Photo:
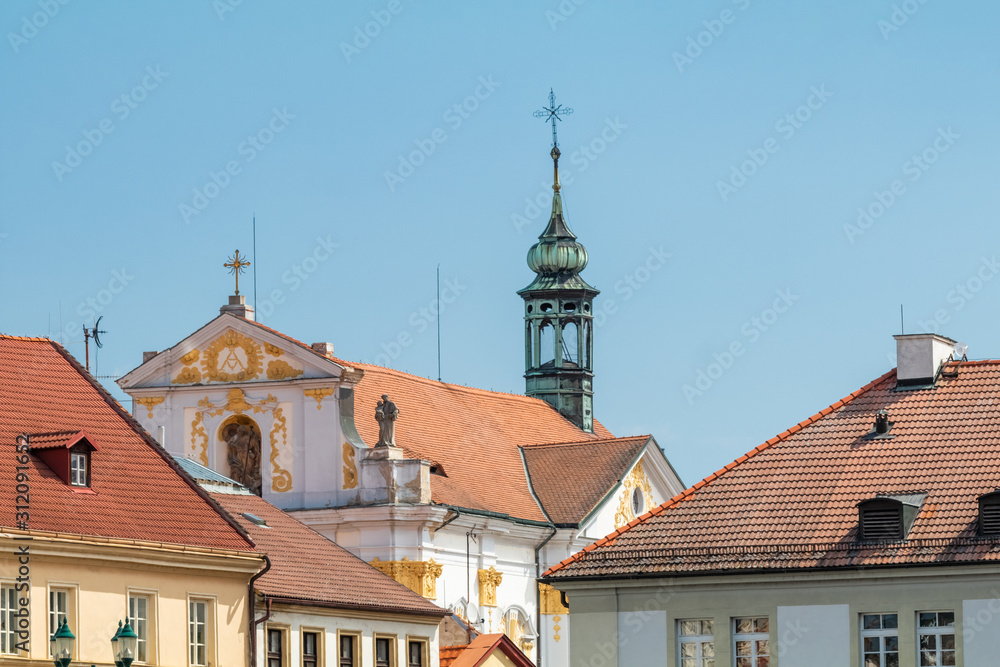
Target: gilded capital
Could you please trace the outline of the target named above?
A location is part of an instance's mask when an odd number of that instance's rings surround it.
[[[373,559],[371,565],[386,575],[409,588],[424,597],[430,599],[436,599],[436,580],[442,575],[443,567],[432,559],[425,561],[412,561],[405,557],[399,561],[382,561],[377,558]]]
[[[480,606],[486,606],[497,607],[496,591],[502,580],[502,573],[496,570],[493,565],[488,569],[478,569],[479,593]]]

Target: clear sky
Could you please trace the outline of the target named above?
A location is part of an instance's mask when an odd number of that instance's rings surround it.
[[[95,372],[117,376],[140,364],[142,351],[168,348],[215,316],[234,286],[222,264],[235,249],[252,253],[251,218],[257,218],[257,302],[260,321],[307,342],[333,341],[336,354],[436,378],[435,266],[450,300],[441,313],[444,380],[503,391],[524,392],[521,289],[533,279],[524,256],[544,225],[551,195],[550,129],[531,113],[545,104],[549,88],[575,112],[560,124],[565,206],[570,224],[591,255],[584,278],[603,291],[597,300],[595,413],[617,435],[652,433],[689,484],[891,369],[903,303],[907,333],[930,329],[968,343],[970,358],[999,357],[997,271],[998,9],[995,3],[918,0],[643,2],[423,2],[416,0],[276,3],[200,0],[164,3],[9,0],[0,5],[3,101],[0,105],[0,332],[55,337],[82,359],[82,325],[103,314],[104,341]],[[240,285],[254,299],[249,275]]]

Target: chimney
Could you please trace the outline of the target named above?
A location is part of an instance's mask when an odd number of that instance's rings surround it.
[[[935,381],[943,363],[951,360],[956,342],[944,336],[929,334],[916,334],[894,335],[897,345],[897,387],[918,386],[931,384]]]
[[[318,342],[311,344],[311,348],[316,352],[324,356],[328,357],[332,357],[334,352],[334,344],[327,342]]]
[[[220,308],[220,313],[229,313],[253,321],[254,319],[254,308],[246,303],[246,296],[238,294],[236,295],[229,295],[229,304]]]

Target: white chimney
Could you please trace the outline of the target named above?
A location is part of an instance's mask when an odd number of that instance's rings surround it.
[[[943,363],[951,360],[956,342],[944,336],[929,334],[916,334],[894,335],[897,345],[897,386],[916,386],[930,384],[934,382]]]
[[[220,308],[220,313],[229,313],[252,321],[255,319],[253,307],[247,304],[245,295],[230,295],[228,304]]]

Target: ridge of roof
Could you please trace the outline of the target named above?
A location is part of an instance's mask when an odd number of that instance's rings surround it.
[[[647,433],[646,435],[624,436],[605,438],[600,438],[574,441],[545,443],[540,443],[520,445],[518,446],[525,449],[534,449],[577,446],[600,444],[618,441],[619,442],[639,440],[647,440],[653,437]]]
[[[45,337],[15,336],[17,335],[6,334],[0,333],[0,339],[13,340],[25,341],[42,342],[54,342],[51,338]]]
[[[633,520],[553,566],[543,573],[542,578],[548,577],[576,562],[585,558],[588,553],[613,542],[616,538],[637,526],[694,496],[699,490],[751,458],[779,443],[844,406],[895,374],[897,369],[893,369],[815,414],[773,437],[690,487],[674,497]],[[1000,364],[1000,360],[987,360]]]
[[[238,533],[252,550],[256,550],[256,544],[245,529],[228,514],[174,459],[104,387],[59,343],[50,339],[46,339],[56,351],[97,391],[99,395],[147,445],[163,459],[194,492],[200,496],[212,509]]]

